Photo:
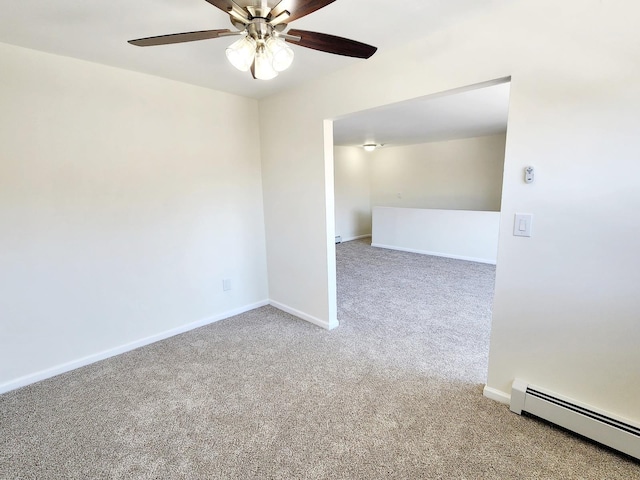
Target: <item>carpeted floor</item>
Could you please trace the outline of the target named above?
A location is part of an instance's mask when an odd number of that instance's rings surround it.
[[[316,479],[521,478],[640,479],[640,463],[533,419],[512,414],[508,408],[481,396],[486,372],[494,266],[371,248],[365,240],[337,245],[340,327],[330,333],[268,306],[0,396],[0,478],[164,478],[301,478]]]

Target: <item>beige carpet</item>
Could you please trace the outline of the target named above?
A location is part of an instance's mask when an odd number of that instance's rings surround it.
[[[491,266],[371,248],[365,241],[338,245],[339,315],[342,326],[330,333],[268,306],[1,396],[0,401],[0,478],[78,478],[301,478],[316,479],[521,478],[640,479],[640,463],[536,420],[511,414],[506,407],[481,396],[486,370],[494,270]]]

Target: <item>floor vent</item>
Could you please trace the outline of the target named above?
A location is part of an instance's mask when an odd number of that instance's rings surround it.
[[[629,421],[595,409],[589,406],[517,379],[513,381],[510,408],[514,413],[521,414],[523,411],[546,420],[636,458],[640,460],[640,426],[634,425]]]

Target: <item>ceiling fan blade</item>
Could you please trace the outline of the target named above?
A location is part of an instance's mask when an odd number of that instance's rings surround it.
[[[218,38],[221,34],[228,33],[232,33],[227,29],[220,29],[216,30],[211,30],[191,32],[173,34],[149,37],[127,41],[129,43],[136,46],[153,46],[187,42]]]
[[[290,14],[286,21],[288,23],[314,12],[332,3],[337,0],[281,0],[271,11],[270,18],[275,18],[287,10]]]
[[[285,33],[288,35],[300,37],[300,42],[285,38],[287,42],[316,50],[334,54],[366,59],[369,58],[377,51],[376,47],[352,40],[327,34],[313,32],[302,30],[291,29]]]
[[[237,9],[238,5],[232,0],[206,0],[207,2],[223,11],[227,13],[232,9],[234,8],[234,5]]]
[[[240,5],[234,0],[206,0],[207,2],[223,11],[231,16],[232,23],[240,29],[245,25],[249,23],[248,12],[244,6]],[[240,24],[236,24],[237,21]]]

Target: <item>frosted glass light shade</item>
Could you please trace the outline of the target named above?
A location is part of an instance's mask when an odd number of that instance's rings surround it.
[[[273,57],[268,49],[263,45],[259,45],[255,55],[255,62],[254,71],[256,79],[264,80],[268,80],[276,77],[279,73],[272,67]]]
[[[245,36],[232,44],[226,49],[225,54],[232,65],[240,71],[248,71],[253,63],[256,52],[256,42],[251,36]]]
[[[294,51],[283,41],[274,37],[270,37],[266,42],[266,46],[273,56],[272,66],[275,71],[280,72],[285,70],[291,66],[294,58]]]
[[[377,148],[377,144],[367,144],[363,145],[364,150],[368,152],[372,152],[373,151]]]

